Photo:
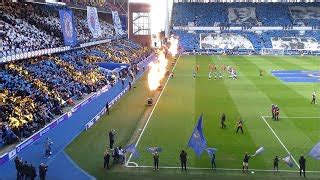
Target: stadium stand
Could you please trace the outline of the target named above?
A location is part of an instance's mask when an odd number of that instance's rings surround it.
[[[113,3],[115,2],[111,0],[99,1],[93,1],[77,0],[73,0],[66,4],[73,5],[73,4],[85,7],[88,6],[92,6],[96,7],[110,10],[117,11],[121,13],[125,13],[125,12],[121,4]]]
[[[293,4],[283,3],[175,3],[173,7],[173,22],[174,26],[186,26],[189,22],[193,22],[197,26],[207,26],[229,25],[241,25],[245,24],[269,26],[286,26],[295,24],[296,25],[319,25],[320,18],[317,12],[319,11],[320,5],[319,3],[297,3]]]
[[[53,6],[26,3],[26,4],[19,3],[19,5],[15,3],[10,3],[0,8],[0,20],[4,22],[4,36],[3,47],[4,47],[2,55],[10,55],[23,52],[24,51],[38,50],[40,49],[58,47],[63,45],[61,28],[57,8]],[[114,30],[112,25],[100,19],[101,37],[97,38],[94,38],[88,28],[86,16],[86,11],[80,10],[74,10],[76,22],[77,22],[77,31],[78,39],[80,43],[95,41],[114,37]]]
[[[110,24],[104,21],[101,21],[100,19],[101,37],[99,38],[94,38],[91,33],[89,29],[86,17],[86,11],[80,10],[74,10],[75,15],[77,22],[77,24],[78,38],[80,42],[86,42],[95,41],[108,38],[110,38],[115,35],[114,34],[113,26]]]
[[[280,30],[278,31],[274,30],[266,31],[260,34],[258,33],[247,31],[222,31],[218,34],[222,33],[223,34],[236,34],[241,35],[247,38],[252,44],[254,49],[258,51],[264,48],[273,48],[272,42],[272,38],[287,38],[286,42],[287,41],[292,41],[296,41],[292,39],[297,38],[297,41],[303,41],[301,43],[307,44],[299,46],[301,47],[296,47],[296,49],[316,50],[318,46],[311,45],[307,45],[308,44],[307,39],[313,39],[312,44],[316,43],[320,40],[320,35],[318,31],[307,31],[302,36],[298,30]],[[197,31],[190,33],[186,31],[180,30],[176,30],[175,33],[180,37],[181,41],[179,42],[182,48],[186,51],[200,51],[200,34],[202,33],[206,34],[215,32],[210,32]],[[288,43],[284,43],[283,47],[280,48],[292,50],[296,45],[289,46],[284,44],[289,44]],[[245,42],[240,39],[235,39],[238,43]],[[224,49],[234,49],[232,48],[221,48]],[[226,38],[230,39],[230,36],[226,36]],[[242,46],[240,45],[239,48]]]
[[[0,70],[0,124],[2,131],[2,139],[6,145],[28,137],[51,121],[58,115],[63,114],[63,108],[75,105],[76,101],[91,93],[100,89],[104,86],[113,83],[99,67],[96,62],[114,62],[135,64],[147,57],[151,52],[150,48],[143,47],[130,41],[122,39],[111,43],[107,45],[100,45],[71,51],[55,55],[43,56],[21,61],[4,64],[1,65]]]
[[[215,49],[251,49],[248,42],[250,41],[256,53],[265,48],[270,48],[290,50],[310,50],[314,51],[318,49],[319,33],[317,29],[320,22],[320,17],[317,12],[320,10],[320,3],[230,3],[175,3],[173,7],[173,19],[174,33],[178,35],[181,39],[180,44],[185,51],[199,51]],[[209,47],[206,43],[200,43],[201,33],[203,37],[213,32],[215,38]],[[223,46],[224,42],[229,42],[228,45]],[[306,27],[310,29],[298,29]],[[218,46],[213,44],[221,44]],[[191,28],[197,28],[192,30]],[[206,29],[208,27],[211,29]]]
[[[19,8],[15,8],[14,6],[9,6],[5,8],[3,6],[0,10],[0,15],[1,19],[4,23],[4,34],[3,41],[4,55],[9,55],[22,52],[22,50],[28,51],[54,47],[61,46],[62,44],[61,39],[58,37],[52,36],[46,32],[40,29],[41,23],[38,24],[38,26],[28,23],[28,19],[22,19],[22,17],[29,17],[24,14],[24,10]]]

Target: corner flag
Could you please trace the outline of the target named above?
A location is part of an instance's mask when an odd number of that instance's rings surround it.
[[[203,131],[203,126],[202,119],[203,121],[203,116],[202,113],[198,120],[196,127],[195,127],[193,132],[189,140],[187,147],[191,147],[194,150],[199,158],[202,153],[207,147],[207,143],[204,136]]]

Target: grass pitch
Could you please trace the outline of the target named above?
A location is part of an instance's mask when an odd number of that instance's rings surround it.
[[[205,168],[201,170],[192,170],[192,173],[185,174],[171,169],[163,170],[155,176],[160,179],[166,176],[178,178],[206,177],[217,176],[221,178],[249,178],[240,172],[228,171],[219,172],[214,175],[204,169],[210,167],[208,156],[204,153],[201,158],[197,158],[193,151],[186,146],[199,116],[202,112],[204,116],[204,133],[209,147],[217,147],[216,163],[218,168],[233,169],[238,169],[242,167],[242,160],[245,152],[253,154],[258,147],[262,146],[266,149],[264,153],[251,159],[249,163],[249,168],[264,170],[271,170],[273,166],[273,159],[276,155],[283,157],[290,153],[297,162],[300,155],[306,155],[310,150],[320,139],[320,105],[310,105],[312,91],[320,91],[320,83],[285,83],[270,74],[270,70],[320,70],[320,59],[316,57],[292,57],[282,56],[276,57],[258,56],[185,56],[180,58],[175,70],[175,77],[169,80],[152,114],[146,127],[138,141],[137,149],[140,153],[140,158],[131,158],[130,161],[142,166],[152,166],[152,155],[146,151],[146,147],[157,146],[164,148],[160,155],[160,167],[166,167],[170,168],[179,166],[179,152],[184,148],[188,153],[188,166],[195,168]],[[116,143],[123,146],[128,141],[146,108],[144,100],[148,97],[146,81],[146,76],[139,81],[136,89],[121,100],[111,112],[111,116],[107,116],[91,129],[80,136],[67,148],[68,154],[85,170],[99,179],[118,177],[122,178],[145,177],[154,177],[151,168],[135,168],[125,169],[116,167],[108,173],[101,167],[104,148],[108,141],[106,133],[106,128],[116,128],[119,133],[116,137]],[[221,64],[229,65],[237,69],[239,80],[230,80],[225,72],[222,80],[208,80],[208,63],[214,63],[220,68]],[[263,172],[268,175],[255,173],[251,178],[293,178],[292,174],[285,173],[275,176],[271,173]],[[271,104],[277,104],[280,108],[280,121],[276,122],[271,120],[270,115]],[[307,157],[307,171],[320,171],[320,162]],[[235,133],[236,122],[241,117],[244,121],[244,134]],[[224,111],[226,115],[227,129],[221,129],[220,122],[220,116]],[[192,78],[192,72],[196,64],[200,64],[200,71],[195,79]],[[280,161],[280,170],[298,170],[297,164],[292,168],[287,167],[284,163]],[[265,70],[264,76],[259,76],[259,69]],[[320,173],[313,173],[310,177],[319,177]]]

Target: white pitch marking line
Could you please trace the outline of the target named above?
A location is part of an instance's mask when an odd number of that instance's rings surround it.
[[[297,162],[294,157],[293,157],[289,151],[283,143],[275,132],[269,124],[265,119],[264,116],[261,116],[261,117],[267,125],[271,131],[283,147],[292,158],[295,163],[296,164],[298,168],[300,168],[299,164]]]
[[[142,130],[135,145],[135,149],[137,147],[138,143],[139,143],[142,136],[148,124],[150,119],[151,119],[151,115],[152,116],[155,109],[166,87],[166,86],[170,79],[170,76],[168,76],[167,80],[157,100],[151,112],[148,117],[147,121]],[[178,62],[180,59],[180,54],[173,68],[172,67],[172,71],[173,71],[178,63]],[[130,161],[132,157],[132,155],[131,153],[126,164],[126,167]]]
[[[217,55],[217,57],[221,62],[221,59],[219,55]]]
[[[223,168],[216,168],[216,170],[231,171],[242,171],[242,169]],[[250,171],[265,172],[272,172],[275,170],[261,169],[249,169]],[[191,167],[187,167],[187,169],[198,170],[212,170],[212,168],[207,168]],[[126,167],[133,168],[155,168],[152,166],[128,166]],[[179,169],[182,167],[174,167],[166,166],[164,167],[160,166],[160,169]],[[279,170],[279,172],[298,172],[300,171],[294,170]],[[307,171],[305,172],[314,173],[320,173],[320,171]]]
[[[126,164],[134,164],[134,166],[126,166],[129,167],[139,167],[139,165],[137,163],[133,162],[129,162]]]
[[[289,118],[296,119],[320,119],[320,117],[282,117],[280,118],[291,119]],[[266,118],[264,117],[270,118],[273,116],[260,116],[262,117]]]

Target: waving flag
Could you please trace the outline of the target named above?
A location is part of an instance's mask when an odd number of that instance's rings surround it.
[[[134,143],[133,143],[129,145],[124,148],[124,151],[127,152],[128,152],[132,153],[133,157],[137,157],[135,158],[139,157],[139,155],[138,151],[137,151]]]
[[[207,148],[205,149],[207,152],[209,157],[212,157],[214,153],[215,154],[217,150],[216,148]]]
[[[264,147],[260,147],[260,148],[256,150],[255,154],[253,156],[259,155],[260,154],[264,152]]]
[[[87,18],[88,26],[94,38],[100,37],[101,35],[101,30],[98,16],[97,11],[98,10],[94,7],[87,6]]]
[[[309,153],[309,157],[310,156],[317,160],[320,160],[320,140],[312,149]]]
[[[118,11],[112,11],[112,15],[114,27],[116,34],[117,35],[123,35],[124,33],[123,29],[122,28],[121,22],[118,14]]]
[[[152,153],[159,152],[157,153],[162,152],[162,148],[160,147],[150,147],[146,149],[148,150],[147,151],[151,153]]]
[[[292,168],[293,166],[294,165],[290,154],[289,155],[281,159],[288,165],[288,166]]]
[[[59,10],[59,12],[61,28],[63,34],[64,40],[64,44],[68,46],[75,46],[77,43],[77,34],[75,28],[76,28],[75,25],[72,11],[70,10]]]
[[[191,147],[194,150],[199,158],[202,153],[207,147],[207,143],[204,136],[203,131],[203,125],[202,121],[203,119],[203,115],[201,115],[198,120],[196,127],[195,127],[193,132],[189,140],[187,147]]]

